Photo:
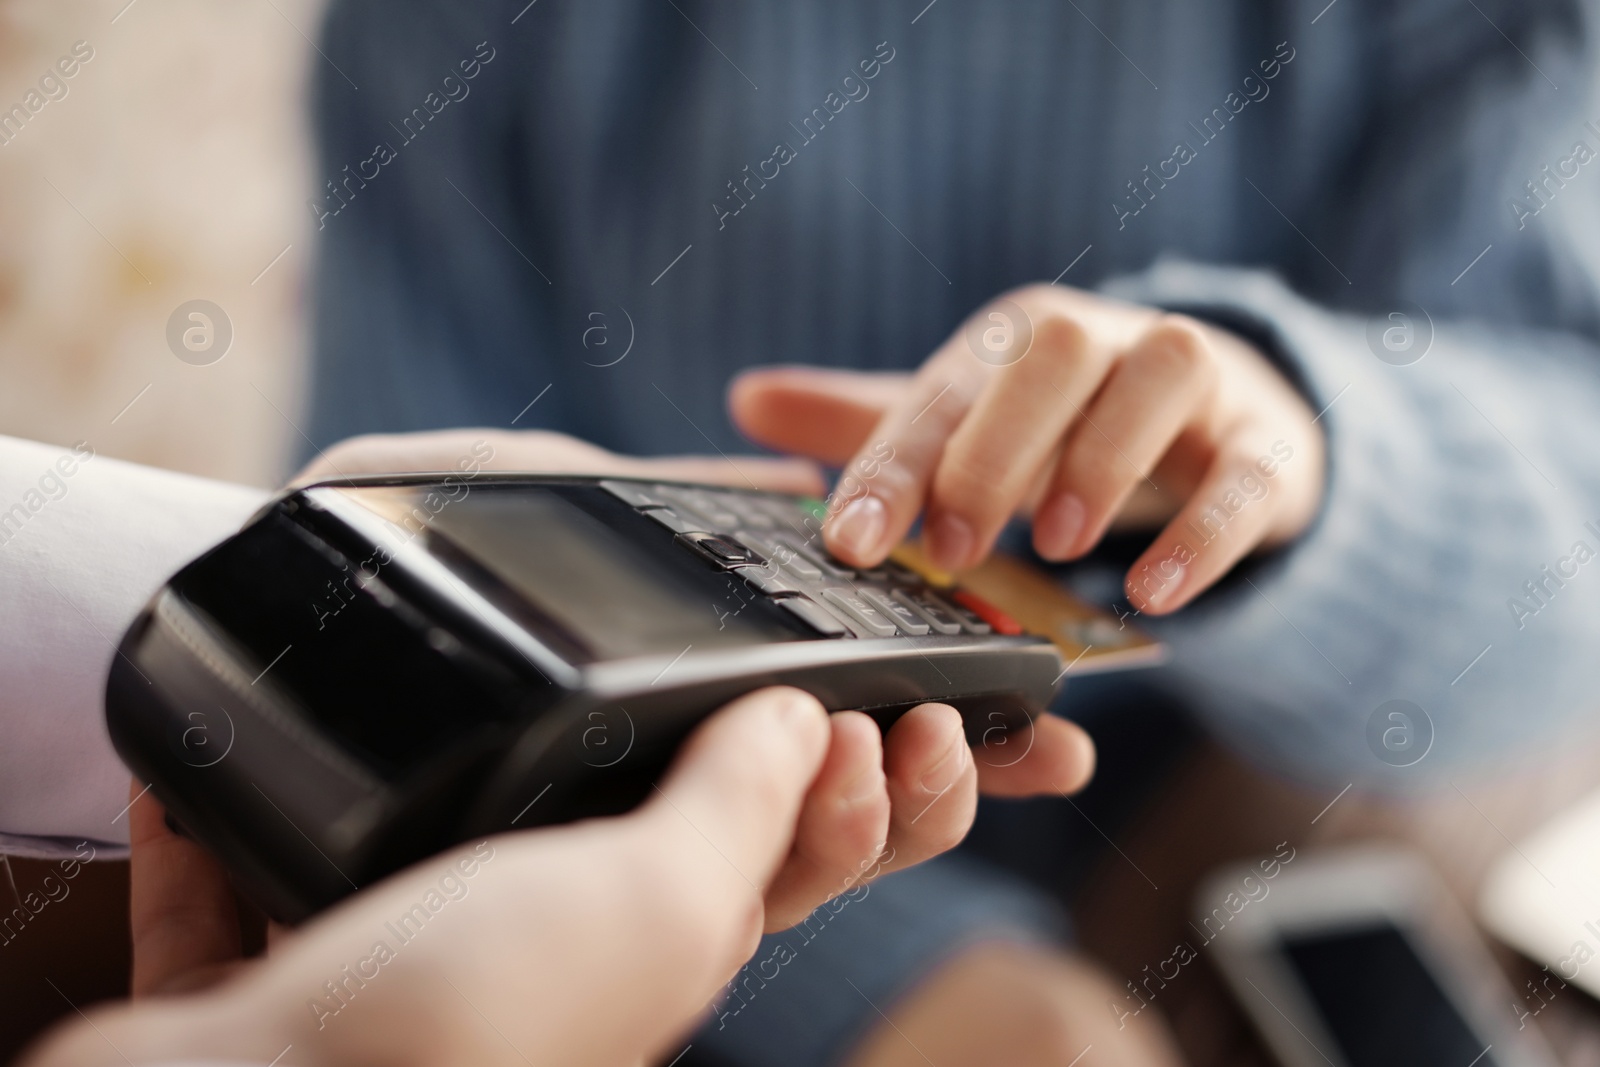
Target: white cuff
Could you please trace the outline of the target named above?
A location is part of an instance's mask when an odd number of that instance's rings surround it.
[[[237,529],[268,496],[261,490],[97,457],[86,443],[69,449],[0,437],[0,850],[42,858],[72,857],[78,842],[90,841],[104,859],[125,855],[129,774],[113,752],[104,723],[104,685],[112,657],[125,629],[163,581],[186,562]]]

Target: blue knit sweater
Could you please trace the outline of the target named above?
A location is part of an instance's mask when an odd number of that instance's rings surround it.
[[[1329,780],[1406,783],[1535,751],[1596,708],[1600,632],[1600,518],[1600,214],[1594,4],[1432,0],[1074,0],[737,3],[709,0],[341,0],[330,11],[314,81],[322,188],[309,207],[320,230],[310,434],[321,444],[350,434],[472,424],[554,428],[637,453],[740,448],[722,405],[729,375],[748,365],[787,361],[865,368],[913,368],[977,305],[1022,282],[1056,279],[1198,314],[1243,331],[1271,352],[1321,412],[1331,452],[1326,510],[1312,531],[1159,627],[1174,649],[1172,672],[1218,732],[1269,765]],[[1432,723],[1431,751],[1399,770],[1374,755],[1373,716],[1395,698],[1416,704]]]

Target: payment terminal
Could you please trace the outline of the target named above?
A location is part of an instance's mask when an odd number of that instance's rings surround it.
[[[1026,728],[1053,696],[1064,673],[1151,662],[1161,649],[1130,627],[1085,608],[1042,574],[1000,558],[952,583],[907,548],[877,569],[847,568],[821,548],[822,502],[759,492],[634,480],[484,473],[343,479],[284,492],[232,537],[177,573],[125,634],[107,684],[107,721],[117,752],[163,803],[177,826],[219,855],[246,894],[278,920],[296,922],[396,870],[470,837],[628,810],[645,796],[692,727],[725,702],[758,687],[783,683],[810,691],[830,709],[864,709],[885,726],[918,702],[945,701],[962,711],[974,743]]]

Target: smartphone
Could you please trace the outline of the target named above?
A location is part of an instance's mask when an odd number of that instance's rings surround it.
[[[1466,915],[1418,855],[1392,846],[1370,846],[1304,855],[1229,868],[1209,878],[1196,899],[1194,925],[1239,1002],[1284,1067],[1556,1067],[1553,1055],[1536,1030],[1513,1027],[1513,994]]]
[[[243,530],[175,574],[123,637],[107,683],[107,724],[117,751],[183,830],[219,855],[245,893],[276,919],[296,922],[389,873],[451,845],[484,834],[625,811],[647,795],[684,737],[719,705],[759,687],[786,683],[811,691],[828,709],[864,709],[886,727],[916,703],[945,700],[964,713],[970,740],[991,742],[1026,733],[1067,672],[1151,661],[1158,645],[1073,601],[1054,583],[1002,559],[955,582],[919,566],[914,553],[871,569],[848,568],[821,547],[822,502],[751,491],[629,480],[479,473],[336,480],[292,491],[270,502]]]

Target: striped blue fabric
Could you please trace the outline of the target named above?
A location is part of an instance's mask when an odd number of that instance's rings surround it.
[[[551,427],[635,453],[740,448],[722,405],[729,375],[750,364],[797,362],[864,368],[912,368],[976,306],[1017,284],[1050,279],[1095,288],[1117,277],[1136,299],[1249,322],[1327,415],[1333,475],[1325,523],[1259,575],[1259,594],[1229,589],[1162,628],[1176,649],[1175,673],[1234,741],[1274,765],[1333,779],[1395,779],[1364,741],[1364,720],[1383,700],[1403,696],[1440,718],[1439,758],[1402,776],[1524,748],[1590,707],[1598,580],[1532,602],[1524,584],[1583,537],[1594,503],[1600,203],[1575,146],[1600,149],[1591,3],[1483,4],[1478,12],[1441,0],[1177,4],[1158,0],[737,4],[704,0],[340,1],[330,11],[314,85],[323,191],[309,207],[320,223],[310,434],[321,444],[355,433],[473,424]],[[1378,361],[1364,326],[1412,304],[1436,327],[1431,355],[1410,368]],[[1533,625],[1508,602],[1549,603]],[[1462,679],[1455,674],[1487,645],[1496,647]]]

